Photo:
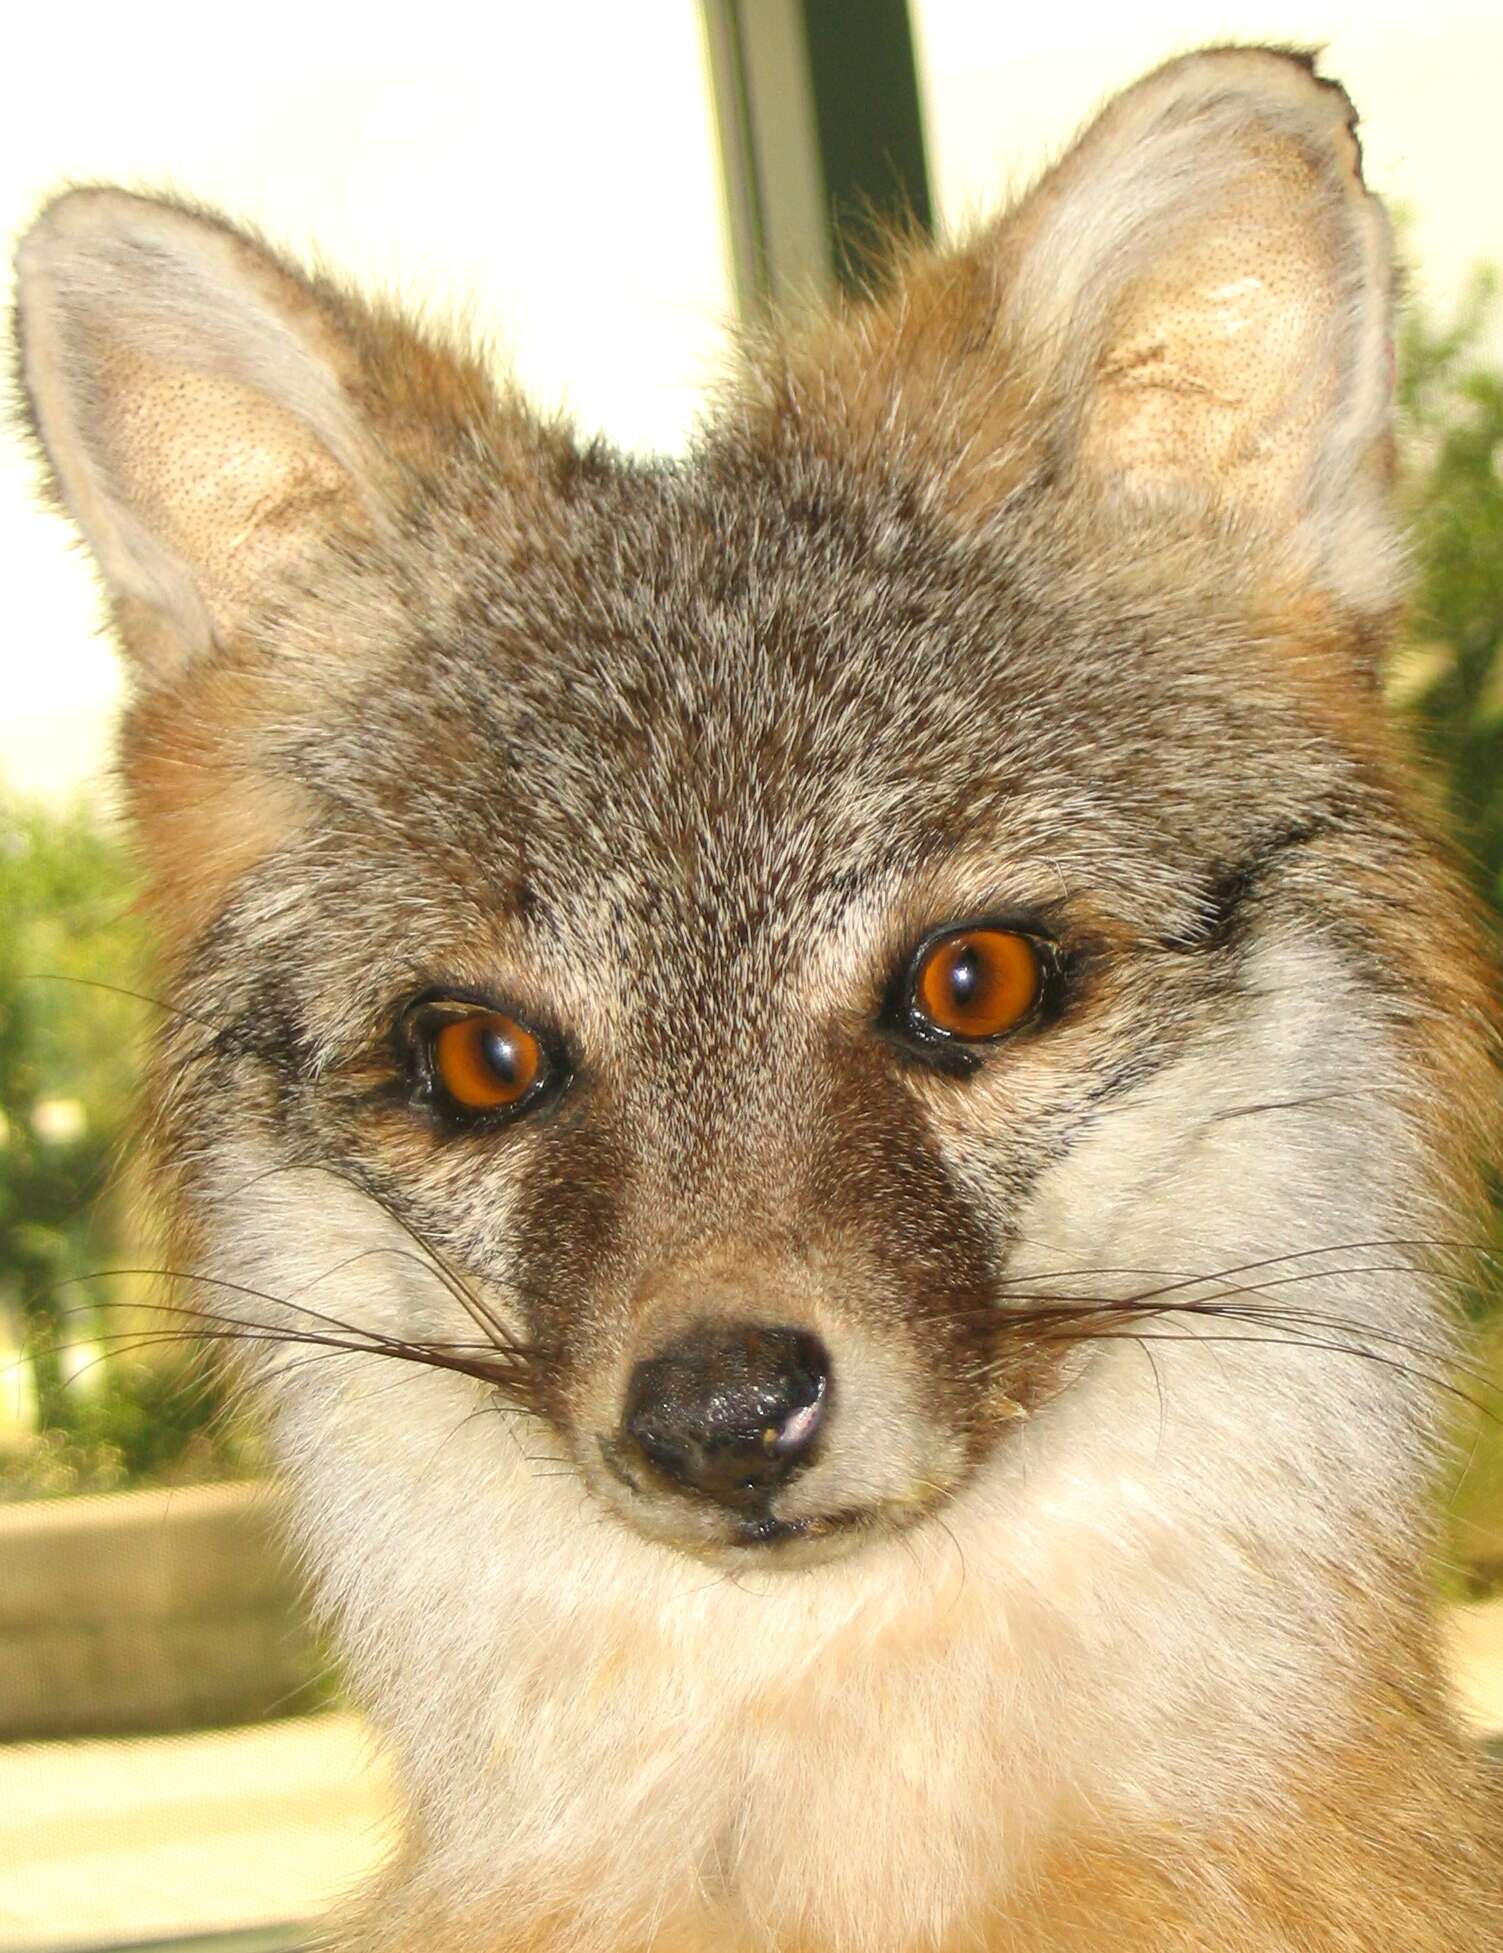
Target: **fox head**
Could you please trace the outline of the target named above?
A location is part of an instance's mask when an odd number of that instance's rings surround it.
[[[135,682],[121,758],[170,990],[153,1083],[159,1149],[209,1322],[236,1328],[293,1481],[314,1578],[418,1784],[503,1777],[529,1809],[590,1796],[522,1726],[558,1662],[598,1713],[606,1669],[664,1742],[786,1684],[838,1635],[972,1637],[1022,1663],[1030,1605],[1083,1645],[1154,1579],[1177,1584],[1173,1634],[1198,1640],[1213,1607],[1261,1621],[1261,1598],[1195,1557],[1213,1536],[1243,1569],[1342,1556],[1356,1513],[1413,1521],[1434,1417],[1411,1364],[1356,1360],[1443,1340],[1428,1244],[1455,1237],[1484,1063],[1482,995],[1458,903],[1384,726],[1374,673],[1397,603],[1399,559],[1388,510],[1391,368],[1388,228],[1362,182],[1349,102],[1300,58],[1242,49],[1179,60],[1116,100],[1028,197],[962,245],[904,259],[884,294],[756,340],[686,460],[638,463],[539,420],[465,352],[287,262],[210,212],[99,188],[53,202],[22,245],[19,315],[23,386],[53,486],[96,556]],[[732,1822],[700,1777],[693,1806],[635,1779],[608,1749],[598,1844],[628,1804],[686,1862]],[[962,1823],[922,1868],[889,1846],[916,1917],[971,1847]],[[792,1748],[735,1766],[742,1843],[758,1768],[818,1800]],[[435,1790],[432,1850],[482,1849]],[[950,1541],[976,1596],[941,1634],[934,1595],[955,1596]]]

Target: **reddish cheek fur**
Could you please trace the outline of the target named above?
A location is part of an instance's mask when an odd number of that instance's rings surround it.
[[[257,770],[251,761],[268,714],[275,710],[275,688],[252,659],[240,665],[232,656],[224,662],[195,668],[175,686],[144,693],[127,713],[121,740],[121,772],[129,810],[148,872],[147,895],[158,953],[168,967],[194,944],[258,865],[285,846],[309,815],[302,793],[282,774]]]

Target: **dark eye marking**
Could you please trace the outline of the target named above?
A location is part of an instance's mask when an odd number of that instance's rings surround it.
[[[1234,936],[1253,897],[1285,855],[1311,843],[1326,831],[1324,824],[1314,821],[1291,825],[1270,835],[1241,861],[1212,868],[1202,890],[1203,915],[1193,925],[1159,939],[1161,948],[1176,953],[1197,952],[1224,947]]]
[[[269,979],[262,981],[235,1013],[219,1025],[207,1018],[194,1019],[213,1031],[212,1050],[216,1059],[250,1058],[263,1064],[286,1080],[309,1076],[313,1069],[313,1046],[306,1026],[298,1014],[290,994]],[[177,1017],[193,1017],[192,1013],[177,1011]]]

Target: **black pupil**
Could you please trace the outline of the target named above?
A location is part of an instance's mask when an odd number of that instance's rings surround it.
[[[517,1040],[504,1029],[489,1027],[480,1032],[480,1050],[485,1063],[499,1081],[506,1086],[515,1086],[520,1080],[521,1066]]]
[[[967,946],[956,954],[950,968],[949,981],[952,999],[957,1007],[963,1010],[973,1004],[984,983],[984,970],[981,959],[973,946]]]

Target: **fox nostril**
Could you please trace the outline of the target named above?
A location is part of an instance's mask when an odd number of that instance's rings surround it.
[[[810,1457],[828,1418],[831,1366],[822,1342],[805,1331],[706,1323],[657,1356],[637,1363],[629,1380],[622,1422],[622,1437],[660,1471],[685,1488],[736,1509],[760,1503]]]

